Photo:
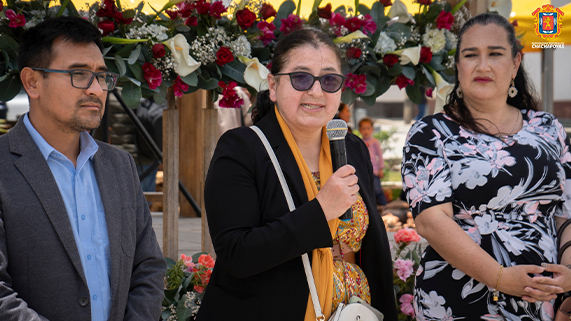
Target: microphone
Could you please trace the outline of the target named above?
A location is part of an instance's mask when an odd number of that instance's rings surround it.
[[[327,123],[326,128],[326,133],[330,143],[333,171],[337,171],[341,167],[347,164],[346,148],[345,143],[345,137],[347,133],[348,129],[346,122],[340,119],[333,119]],[[338,219],[352,219],[352,206]]]

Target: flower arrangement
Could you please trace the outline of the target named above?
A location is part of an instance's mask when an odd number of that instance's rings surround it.
[[[240,107],[240,101],[231,88],[242,85],[253,94],[267,88],[266,78],[277,41],[282,37],[307,25],[318,28],[330,35],[343,53],[343,72],[347,77],[341,100],[350,104],[358,98],[370,105],[392,85],[405,89],[412,102],[420,102],[425,87],[429,97],[435,89],[441,97],[453,74],[453,58],[458,26],[463,20],[461,7],[465,0],[453,8],[444,1],[419,0],[419,12],[412,17],[401,0],[375,2],[370,8],[357,2],[355,8],[342,6],[333,10],[330,3],[321,7],[322,0],[314,0],[312,13],[305,20],[300,16],[299,7],[291,0],[285,2],[277,9],[262,0],[242,0],[227,7],[221,1],[189,0],[171,0],[152,14],[144,14],[142,1],[135,9],[124,9],[118,0],[105,0],[79,12],[69,0],[61,0],[61,6],[48,1],[33,0],[29,1],[7,0],[7,5],[0,7],[0,88],[0,100],[9,100],[17,94],[21,87],[17,62],[18,40],[25,30],[47,18],[62,15],[82,16],[100,29],[105,44],[104,57],[107,67],[120,75],[123,100],[131,107],[137,107],[141,97],[153,97],[158,104],[166,100],[167,88],[172,88],[176,97],[202,89],[212,91],[214,100],[221,94],[225,107]]]
[[[412,303],[413,297],[414,280],[419,267],[421,248],[421,244],[418,243],[421,239],[415,230],[410,228],[404,228],[394,234],[394,238],[396,245],[393,266],[393,281],[397,302],[397,306],[399,313],[398,320],[414,320],[415,315]]]
[[[190,257],[182,254],[180,259],[176,262],[166,257],[168,267],[165,280],[165,296],[163,302],[163,311],[159,320],[170,321],[176,320],[181,321],[193,320],[199,310],[204,291],[209,281],[215,261],[209,254],[203,253],[198,253]]]

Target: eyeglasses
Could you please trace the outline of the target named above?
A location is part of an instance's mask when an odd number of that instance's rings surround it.
[[[31,69],[45,72],[62,73],[68,73],[71,79],[71,83],[74,88],[82,89],[86,89],[90,87],[92,83],[94,78],[97,77],[97,80],[103,91],[110,91],[114,89],[118,79],[119,75],[115,73],[107,71],[99,72],[93,72],[89,70],[80,69],[62,70],[51,69],[41,68],[33,68]]]
[[[290,73],[283,73],[275,74],[276,76],[285,75],[289,76],[293,88],[299,91],[306,91],[312,88],[313,84],[317,80],[320,82],[322,90],[329,93],[334,93],[338,91],[342,86],[344,82],[345,77],[343,75],[335,74],[328,74],[318,77],[316,77],[309,73],[305,72],[292,72]]]

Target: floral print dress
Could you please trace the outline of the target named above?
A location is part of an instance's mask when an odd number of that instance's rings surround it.
[[[431,206],[451,202],[453,207],[454,221],[484,250],[506,267],[522,264],[539,265],[543,262],[554,263],[557,258],[555,216],[571,218],[571,154],[569,150],[569,141],[561,124],[549,113],[522,110],[524,124],[521,130],[504,141],[494,136],[474,133],[465,129],[444,114],[429,116],[415,123],[410,130],[404,147],[402,168],[403,186],[412,212],[415,217]],[[428,246],[422,256],[414,291],[414,307],[418,320],[552,320],[554,315],[552,302],[529,303],[518,298],[501,293],[497,302],[493,301],[493,290],[450,265],[435,250]]]

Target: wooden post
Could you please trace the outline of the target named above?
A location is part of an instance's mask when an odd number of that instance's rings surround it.
[[[553,113],[553,97],[554,75],[554,49],[551,48],[547,49],[542,49],[542,60],[541,83],[541,96],[543,111]]]
[[[175,98],[173,89],[169,86],[167,94],[167,108],[163,112],[163,173],[164,177],[163,190],[163,256],[176,260],[178,257],[178,231],[179,209],[179,192],[178,188],[179,174],[179,112],[176,108]]]
[[[204,130],[204,164],[203,186],[216,145],[218,136],[218,110],[214,108],[214,104],[211,91],[208,91],[206,95],[206,100],[205,109],[203,110]],[[214,250],[209,231],[207,219],[207,215],[204,203],[204,198],[202,198],[201,209],[202,207],[202,251],[210,253],[215,256]]]

